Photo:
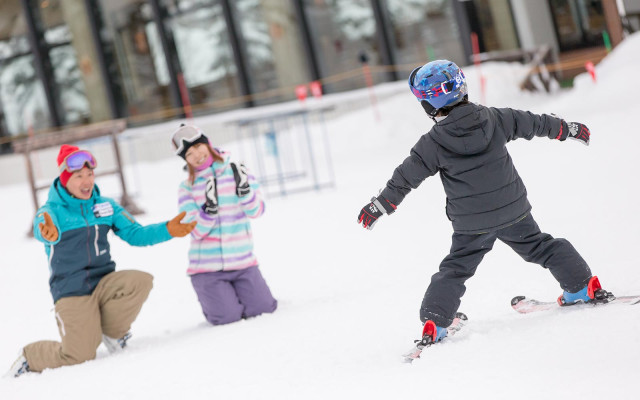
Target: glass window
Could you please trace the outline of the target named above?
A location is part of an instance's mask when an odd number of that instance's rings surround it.
[[[561,50],[568,50],[587,46],[602,45],[604,42],[601,34],[606,30],[606,23],[604,17],[604,12],[601,0],[550,0],[551,9],[556,27]]]
[[[341,91],[364,87],[367,79],[363,76],[362,69],[363,61],[372,66],[380,65],[381,61],[376,36],[376,24],[370,0],[304,0],[305,12],[309,23],[315,50],[318,54],[318,61],[325,88],[329,92]],[[373,74],[373,83],[385,81],[386,73]]]
[[[518,49],[519,45],[511,8],[510,0],[470,0],[461,2],[460,1],[459,5],[466,16],[471,32],[477,34],[479,49],[480,52],[500,51]]]
[[[27,26],[21,9],[20,0],[9,0],[0,3],[0,136],[15,135],[26,132],[31,129],[37,130],[51,127],[51,121],[43,85],[36,73],[34,66],[34,59],[31,53],[27,33]]]
[[[508,0],[474,0],[482,32],[482,36],[484,47],[484,51],[495,51],[516,49],[519,47],[516,33],[511,11],[511,7]]]
[[[169,86],[169,77],[163,49],[153,20],[151,6],[145,0],[124,0],[118,1],[98,0],[101,6],[102,22],[104,26],[101,38],[108,53],[114,56],[108,60],[107,68],[112,78],[117,84],[113,85],[123,90],[116,95],[123,97],[117,101],[124,103],[123,112],[134,123],[172,118],[175,114],[171,100]]]
[[[445,0],[384,0],[390,17],[392,45],[397,64],[407,64],[417,66],[436,59],[448,59],[460,65],[465,64],[465,58],[456,21],[451,3]],[[409,65],[407,70],[412,70]]]
[[[169,14],[168,23],[172,30],[177,51],[184,76],[184,80],[189,90],[194,112],[210,110],[212,108],[219,110],[240,107],[244,106],[244,101],[241,97],[238,74],[222,5],[219,0],[180,1],[176,0],[163,0]]]
[[[76,52],[72,44],[73,36],[68,24],[66,24],[62,1],[58,0],[49,0],[40,4],[39,12],[43,25],[45,41],[49,48],[49,56],[60,98],[59,103],[62,109],[64,123],[68,124],[79,123],[86,123],[90,121],[90,110],[82,75],[79,66]],[[75,19],[70,22],[73,24],[86,24],[86,20]],[[64,1],[64,6],[70,8],[74,7],[72,2]],[[84,31],[83,39],[88,36]]]
[[[250,83],[256,104],[260,104],[291,99],[295,98],[295,86],[309,81],[308,68],[304,59],[304,50],[300,41],[301,35],[295,13],[290,2],[267,0],[239,0],[231,2],[234,9],[234,14],[243,42],[247,57]]]

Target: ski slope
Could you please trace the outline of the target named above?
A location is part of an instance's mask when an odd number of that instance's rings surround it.
[[[112,255],[119,269],[136,268],[154,274],[156,284],[132,329],[133,337],[126,352],[111,356],[100,346],[96,361],[0,381],[0,400],[44,399],[372,399],[425,398],[495,399],[586,398],[633,399],[640,397],[637,364],[640,357],[640,306],[617,305],[521,315],[513,311],[508,303],[515,294],[553,301],[562,291],[547,270],[525,262],[499,241],[468,282],[460,310],[469,315],[468,325],[445,344],[426,349],[421,359],[410,365],[399,362],[422,330],[417,314],[428,281],[449,249],[452,230],[444,212],[445,196],[438,176],[427,180],[408,196],[393,216],[384,216],[370,232],[355,223],[359,210],[383,185],[431,123],[408,90],[379,101],[380,122],[368,106],[327,121],[337,177],[336,189],[269,199],[264,217],[253,222],[256,251],[264,276],[280,304],[276,313],[216,328],[206,323],[186,274],[188,241],[178,239],[150,248],[133,248],[114,236],[111,240]],[[577,78],[575,88],[550,94],[520,92],[516,86],[524,71],[518,64],[490,63],[480,66],[487,83],[486,104],[556,114],[588,125],[593,135],[589,148],[574,141],[561,142],[539,138],[509,143],[512,158],[528,189],[533,214],[544,232],[569,239],[590,265],[606,289],[618,295],[640,294],[640,265],[636,251],[640,237],[638,208],[640,135],[637,121],[640,83],[636,78],[640,65],[640,35],[626,39],[597,68],[597,83],[586,74]],[[0,373],[9,367],[23,346],[33,341],[59,339],[48,284],[48,270],[42,244],[23,236],[32,214],[28,185],[0,186]],[[138,220],[145,224],[169,219],[176,214],[177,185],[184,176],[179,158],[169,156],[165,161],[136,165],[142,178],[136,202],[148,212]],[[479,70],[465,67],[472,101],[479,101]],[[97,178],[103,194],[118,186],[113,180]],[[349,94],[369,101],[367,90]]]

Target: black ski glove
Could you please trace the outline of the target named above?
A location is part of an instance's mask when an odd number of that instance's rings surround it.
[[[590,141],[590,132],[586,125],[576,122],[567,122],[563,121],[563,130],[567,131],[566,138],[574,139],[588,146]]]
[[[250,186],[248,180],[248,176],[246,168],[243,164],[236,165],[235,163],[230,163],[231,167],[233,171],[234,177],[236,184],[236,193],[238,197],[243,197],[250,193]]]
[[[358,223],[362,225],[365,228],[371,230],[377,221],[379,217],[385,213],[390,214],[394,212],[397,207],[382,196],[372,198],[370,203],[364,206],[360,212],[358,218]]]
[[[205,202],[202,206],[202,210],[206,213],[210,215],[214,215],[218,213],[217,185],[216,177],[209,177],[207,180],[205,190]]]

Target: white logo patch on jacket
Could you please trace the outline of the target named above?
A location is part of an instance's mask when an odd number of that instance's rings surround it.
[[[92,209],[95,216],[96,217],[104,217],[113,215],[114,212],[111,203],[107,202],[102,202],[104,203],[98,203],[94,205]]]

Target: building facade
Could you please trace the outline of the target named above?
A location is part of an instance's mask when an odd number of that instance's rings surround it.
[[[480,51],[508,50],[550,43],[557,52],[588,46],[602,46],[602,33],[605,29],[602,0],[351,0],[1,0],[0,5],[0,144],[5,151],[10,150],[10,140],[18,135],[117,118],[126,118],[129,125],[141,125],[182,117],[187,113],[200,115],[294,99],[296,86],[319,80],[326,94],[361,88],[368,84],[405,79],[409,71],[429,60],[446,58],[462,65],[468,64],[472,53],[471,32],[478,34]]]

